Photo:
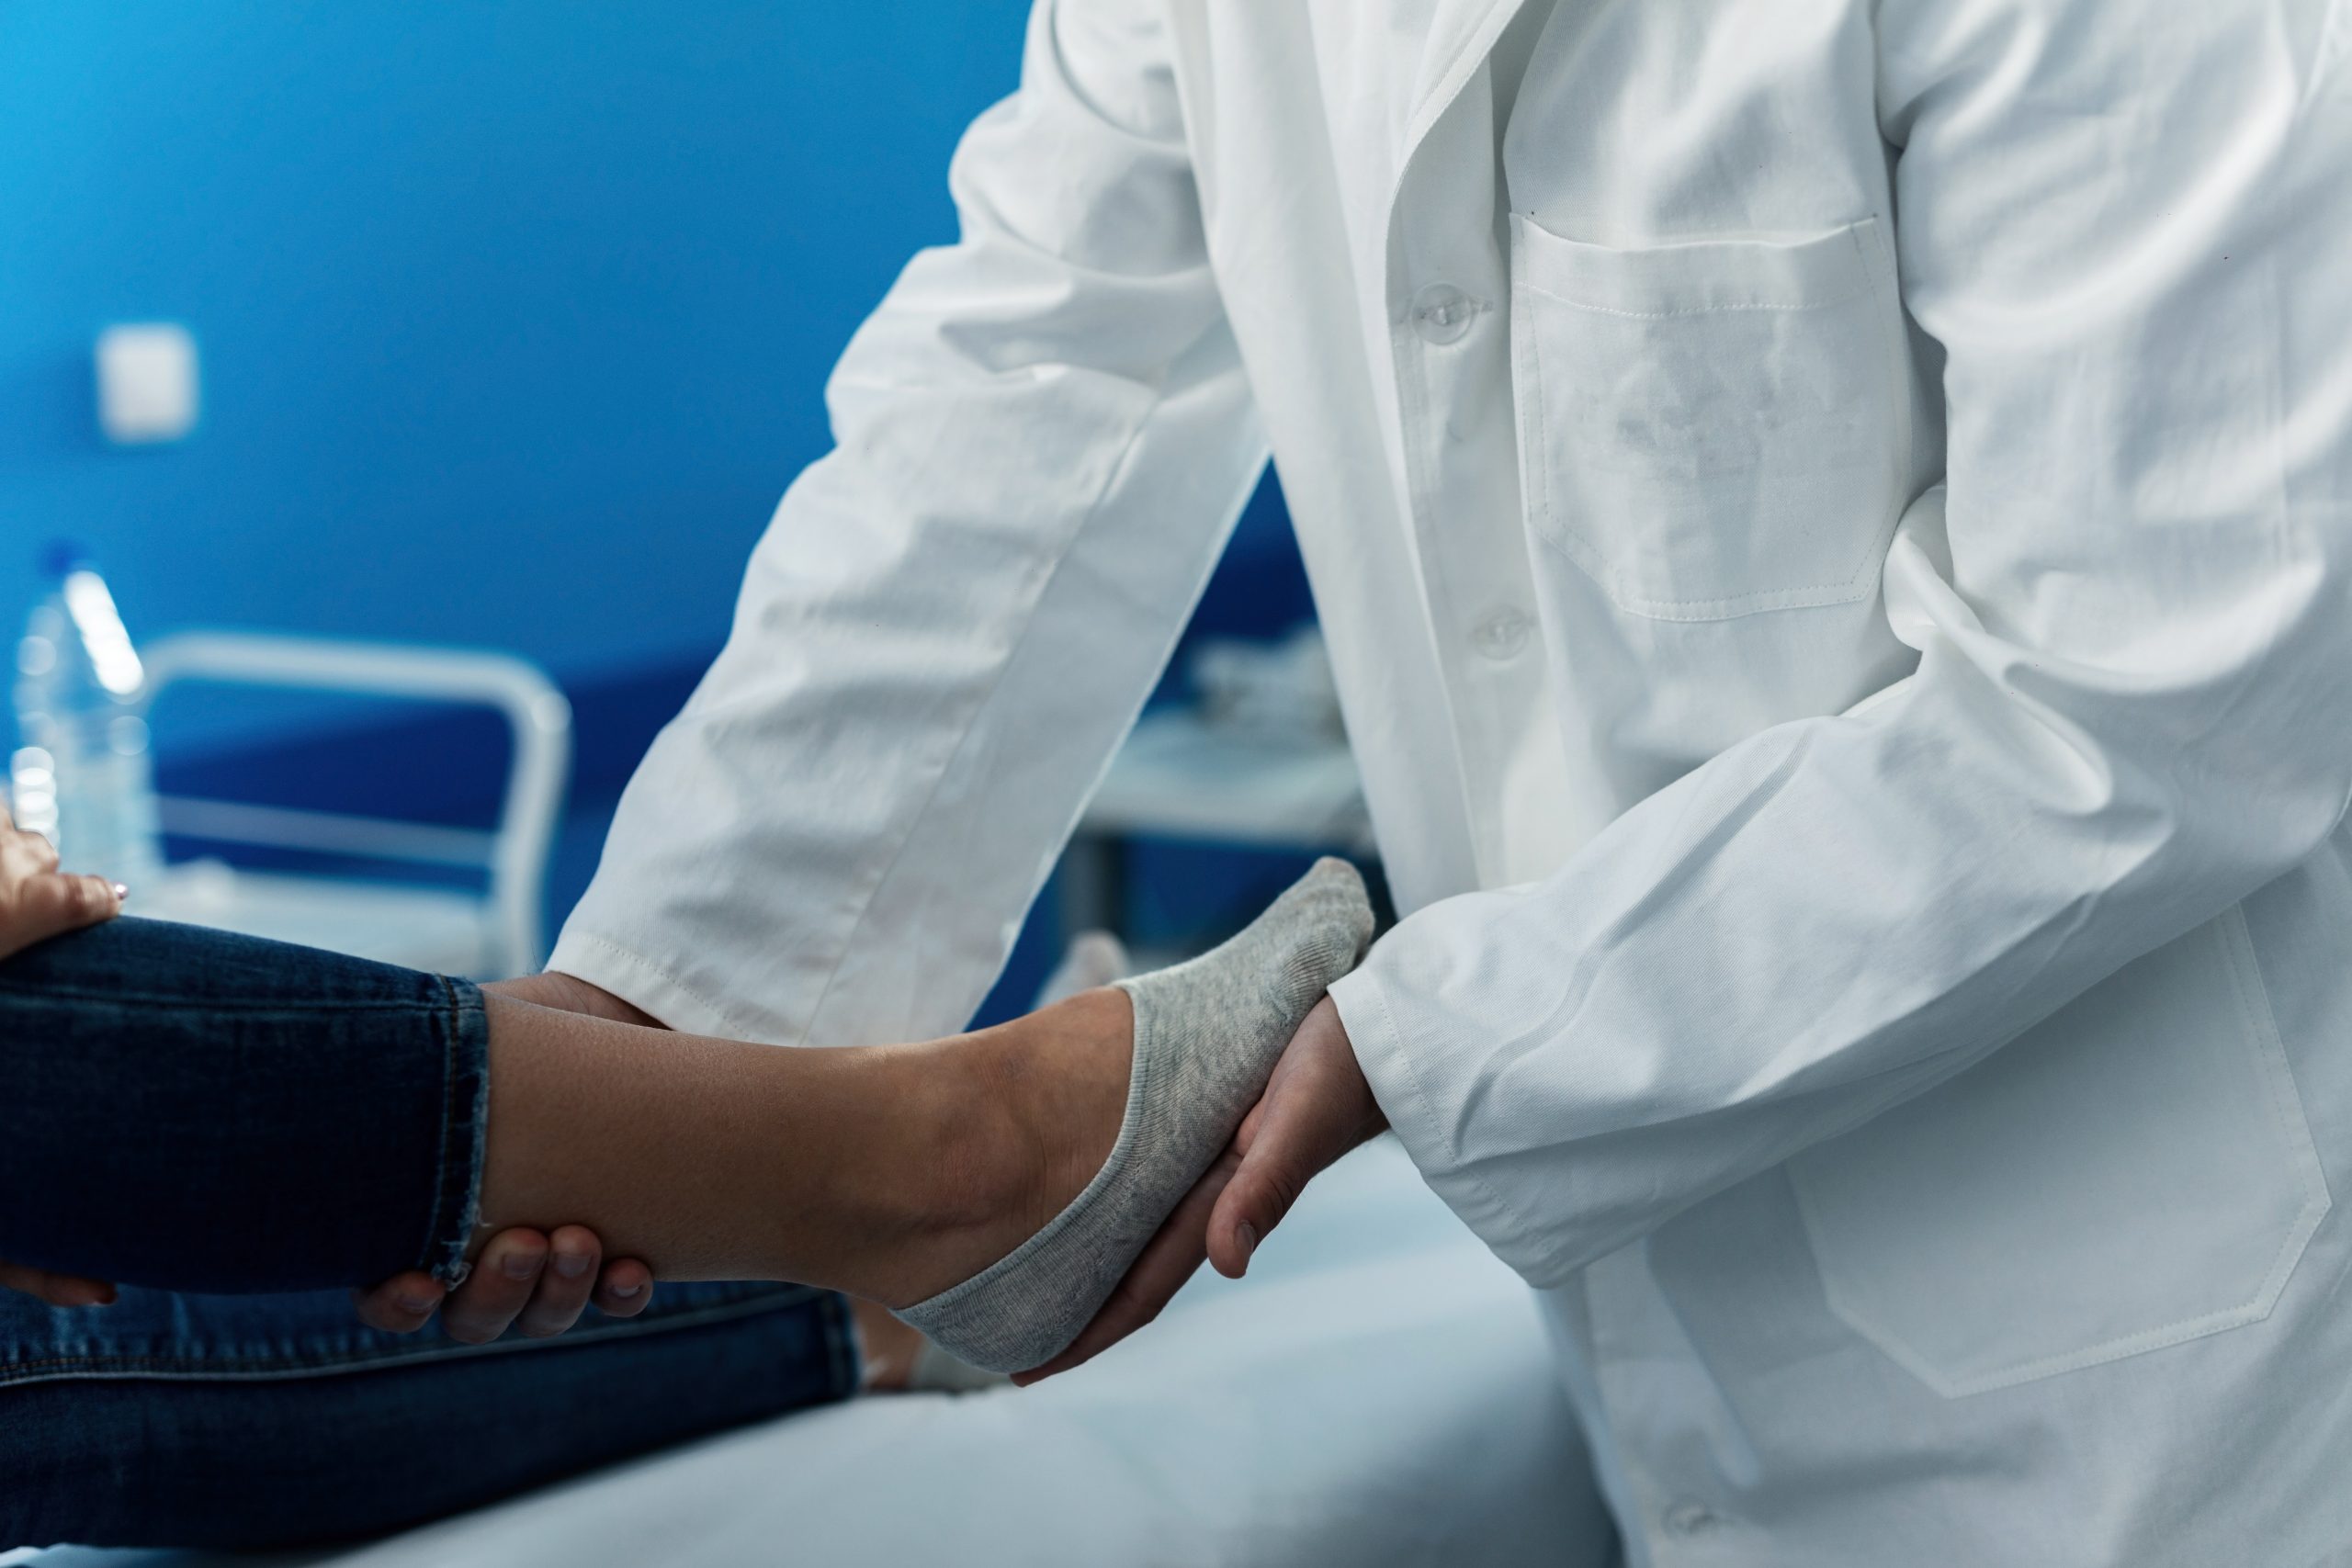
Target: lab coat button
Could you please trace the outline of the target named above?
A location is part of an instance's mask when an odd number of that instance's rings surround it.
[[[1456,342],[1467,333],[1478,315],[1487,308],[1485,302],[1473,298],[1453,285],[1441,283],[1426,286],[1414,296],[1409,315],[1417,333],[1430,344],[1442,344]]]
[[[1492,610],[1479,621],[1470,636],[1473,646],[1487,658],[1498,661],[1506,660],[1515,656],[1526,644],[1532,625],[1528,616],[1514,607],[1503,606]]]
[[[1720,1517],[1702,1505],[1685,1500],[1669,1506],[1662,1515],[1662,1524],[1669,1535],[1686,1539],[1701,1536],[1713,1531],[1721,1522]]]

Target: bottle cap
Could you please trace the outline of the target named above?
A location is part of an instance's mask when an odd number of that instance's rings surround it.
[[[90,552],[79,542],[67,539],[53,539],[43,547],[40,558],[40,570],[45,576],[60,580],[90,562]]]

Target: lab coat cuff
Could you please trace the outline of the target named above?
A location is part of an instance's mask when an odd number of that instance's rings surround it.
[[[1362,1070],[1392,1130],[1431,1190],[1503,1261],[1533,1283],[1547,1270],[1547,1251],[1536,1234],[1479,1173],[1464,1168],[1442,1130],[1445,1120],[1415,1067],[1409,1043],[1398,1027],[1376,975],[1367,965],[1340,979],[1329,990]]]
[[[560,938],[546,967],[599,987],[676,1031],[735,1039],[752,1037],[722,1008],[695,993],[656,963],[605,938],[567,927]]]

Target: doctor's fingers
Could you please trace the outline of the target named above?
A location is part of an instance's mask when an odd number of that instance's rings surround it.
[[[28,1295],[56,1308],[76,1308],[111,1305],[117,1298],[117,1287],[109,1282],[14,1265],[0,1260],[0,1289]]]
[[[1234,1141],[1243,1157],[1217,1201],[1207,1235],[1208,1258],[1220,1272],[1236,1279],[1246,1273],[1252,1252],[1283,1218],[1312,1179],[1350,1151],[1386,1129],[1386,1121],[1354,1055],[1335,1004],[1327,998],[1309,1014],[1278,1063],[1263,1096],[1244,1122]]]
[[[1070,1346],[1041,1367],[1013,1376],[1012,1382],[1023,1387],[1077,1368],[1152,1322],[1207,1258],[1206,1238],[1210,1218],[1226,1186],[1238,1168],[1241,1156],[1237,1148],[1229,1147],[1166,1220],[1101,1309]]]
[[[529,1301],[515,1322],[516,1330],[527,1337],[549,1337],[562,1334],[574,1325],[588,1304],[603,1264],[601,1239],[594,1233],[580,1225],[564,1225],[549,1233],[547,1263]]]
[[[444,1330],[450,1337],[463,1344],[481,1344],[496,1338],[511,1325],[531,1302],[548,1259],[548,1237],[537,1230],[519,1227],[499,1231],[482,1248],[466,1280],[450,1293],[442,1312]]]
[[[436,1280],[424,1271],[411,1270],[352,1295],[357,1317],[368,1326],[392,1333],[414,1333],[430,1322],[448,1293]],[[589,1300],[608,1317],[629,1318],[639,1314],[652,1302],[653,1280],[646,1264],[625,1258],[604,1264],[601,1272],[585,1276],[594,1281]],[[602,1246],[593,1233],[579,1227],[564,1227],[554,1239],[560,1244],[571,1242],[566,1233],[575,1231],[599,1252]],[[530,1297],[529,1310],[540,1309],[540,1295],[535,1291]],[[551,1268],[548,1275],[559,1280],[565,1276]],[[576,1308],[562,1325],[567,1327],[578,1314]],[[549,1322],[551,1314],[543,1314],[538,1322]],[[475,1327],[489,1328],[486,1321]]]
[[[649,1266],[634,1258],[621,1258],[604,1265],[592,1302],[600,1312],[610,1317],[631,1318],[641,1313],[652,1303],[654,1280]]]
[[[388,1333],[409,1334],[423,1328],[439,1308],[447,1293],[444,1286],[422,1270],[409,1270],[366,1290],[353,1292],[355,1312],[364,1325]]]

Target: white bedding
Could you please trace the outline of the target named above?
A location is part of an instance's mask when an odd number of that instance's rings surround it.
[[[1204,1273],[1152,1328],[1081,1371],[1032,1391],[863,1400],[708,1439],[359,1548],[292,1560],[322,1568],[719,1568],[794,1562],[840,1568],[1125,1568],[1125,1564],[1377,1568],[1446,1564],[1606,1568],[1610,1536],[1554,1374],[1532,1297],[1429,1194],[1394,1143],[1384,1139],[1330,1171],[1260,1254],[1250,1280],[1235,1285]],[[35,1557],[40,1568],[191,1568],[223,1559],[64,1550]]]

